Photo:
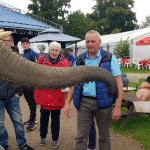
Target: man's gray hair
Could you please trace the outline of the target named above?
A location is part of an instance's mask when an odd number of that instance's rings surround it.
[[[85,38],[87,34],[96,34],[98,39],[101,40],[101,37],[99,32],[95,30],[91,30],[87,32],[85,36]]]
[[[53,42],[51,42],[49,46],[49,50],[53,49],[54,48],[58,48],[58,50],[61,50],[61,44],[55,41]]]

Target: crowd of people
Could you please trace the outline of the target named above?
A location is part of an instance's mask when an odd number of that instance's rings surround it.
[[[98,125],[99,145],[99,150],[111,150],[110,123],[111,120],[115,121],[121,118],[121,106],[123,94],[123,86],[120,67],[117,59],[114,55],[100,47],[101,41],[100,33],[94,30],[89,30],[85,36],[85,42],[87,51],[77,57],[75,62],[72,49],[67,49],[68,58],[64,57],[61,52],[61,44],[55,41],[51,42],[48,48],[48,54],[44,53],[46,47],[42,45],[38,45],[40,52],[39,54],[31,49],[29,39],[25,37],[21,39],[21,45],[24,50],[22,56],[24,58],[34,63],[37,63],[49,67],[74,67],[83,65],[100,67],[105,69],[111,73],[115,80],[118,88],[118,97],[107,95],[108,88],[105,82],[93,82],[85,83],[82,85],[71,86],[67,94],[62,88],[56,89],[38,89],[21,87],[8,83],[4,81],[0,81],[0,150],[8,150],[9,146],[8,139],[9,136],[4,124],[5,118],[5,109],[10,117],[14,127],[17,143],[20,150],[31,150],[35,149],[28,145],[25,136],[24,125],[27,125],[27,131],[33,131],[36,127],[38,121],[36,117],[36,105],[40,105],[40,127],[39,131],[40,137],[39,145],[45,145],[48,132],[48,125],[51,124],[52,145],[54,149],[58,149],[60,146],[59,142],[60,124],[60,118],[62,107],[66,118],[71,118],[71,112],[70,105],[73,99],[75,108],[77,109],[77,131],[75,143],[75,150],[96,150],[96,131],[95,126]],[[150,76],[148,76],[146,80],[141,85],[138,91],[136,92],[137,100],[142,101],[148,100],[150,97]],[[18,48],[14,44],[14,40],[11,31],[7,31],[0,30],[0,39],[15,52],[19,53]],[[29,107],[29,119],[23,123],[19,99],[23,94]],[[4,32],[6,36],[2,36]],[[51,115],[51,122],[49,120]]]

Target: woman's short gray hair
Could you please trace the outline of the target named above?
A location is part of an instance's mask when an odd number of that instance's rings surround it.
[[[45,50],[46,48],[46,46],[44,45],[41,44],[37,45],[38,49],[41,50]]]
[[[61,44],[55,41],[53,42],[51,42],[49,46],[49,50],[56,48],[59,50],[61,50]]]

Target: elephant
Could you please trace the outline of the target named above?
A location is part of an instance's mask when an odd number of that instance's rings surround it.
[[[25,87],[31,87],[35,88],[46,89],[50,88],[52,89],[69,87],[74,86],[80,84],[87,83],[91,81],[99,82],[103,82],[106,83],[108,89],[108,93],[109,95],[113,95],[118,96],[118,90],[117,85],[114,78],[111,74],[111,73],[106,70],[99,67],[88,66],[66,67],[49,67],[29,61],[25,59],[21,56],[11,50],[11,48],[7,47],[1,39],[0,41],[0,80],[15,84],[15,85]]]

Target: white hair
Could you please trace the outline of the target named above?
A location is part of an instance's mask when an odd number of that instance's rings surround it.
[[[61,50],[61,44],[55,41],[53,42],[51,42],[49,46],[49,50],[56,48],[59,50]]]

